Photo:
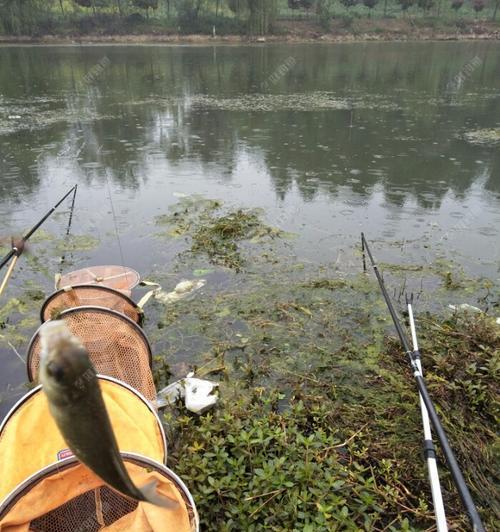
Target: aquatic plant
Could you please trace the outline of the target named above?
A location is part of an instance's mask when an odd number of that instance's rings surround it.
[[[471,143],[476,144],[489,144],[494,145],[500,142],[500,127],[495,129],[484,129],[469,131],[464,133],[464,138]]]
[[[273,530],[349,530],[362,529],[415,530],[432,528],[433,518],[425,469],[422,461],[417,397],[401,348],[389,338],[378,352],[380,367],[356,372],[357,384],[339,379],[336,353],[330,355],[331,365],[308,373],[282,372],[278,383],[261,385],[262,379],[255,372],[253,385],[249,389],[231,380],[225,384],[220,409],[199,418],[184,412],[177,415],[167,414],[171,439],[171,463],[193,490],[204,527],[208,530],[256,530],[263,527]],[[498,330],[486,317],[462,318],[456,316],[444,321],[429,317],[421,322],[426,372],[430,387],[484,517],[492,524],[499,502],[492,475],[498,438],[494,432],[499,412],[490,406],[500,399],[498,380]],[[441,471],[450,526],[464,528],[466,521],[448,475]],[[362,357],[363,345],[354,342],[348,348],[355,357]]]
[[[263,223],[258,211],[238,209],[224,214],[217,212],[222,206],[221,202],[200,198],[183,200],[179,206],[174,207],[170,214],[161,216],[156,219],[157,225],[167,225],[171,227],[166,235],[175,237],[186,236],[191,239],[190,253],[195,255],[204,254],[208,256],[210,263],[220,265],[240,271],[245,262],[240,249],[240,242],[245,241],[256,242],[267,237],[272,238],[282,235],[282,232]]]

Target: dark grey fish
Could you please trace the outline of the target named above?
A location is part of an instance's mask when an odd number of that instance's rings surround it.
[[[41,341],[40,380],[48,400],[50,411],[65,441],[76,457],[104,481],[119,492],[134,499],[169,508],[178,507],[178,502],[158,495],[156,491],[157,482],[153,481],[141,488],[135,486],[124,465],[102,396],[95,370],[83,345],[70,331],[63,320],[47,322],[40,330]]]

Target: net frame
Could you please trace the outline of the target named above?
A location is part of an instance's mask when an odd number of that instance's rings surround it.
[[[100,286],[105,286],[130,294],[131,290],[139,284],[140,280],[140,276],[138,272],[128,267],[113,265],[103,265],[99,266],[93,266],[69,272],[61,276],[57,283],[56,289],[66,286],[70,286],[78,284],[96,284]],[[125,281],[123,284],[118,280]]]
[[[117,398],[115,390],[119,391],[119,395],[120,401],[124,398],[123,391],[132,396],[144,407],[151,413],[156,423],[156,428],[158,431],[163,461],[166,465],[167,455],[167,443],[165,430],[157,411],[148,399],[137,390],[125,382],[105,375],[97,374],[98,379],[107,383],[103,391],[104,394],[111,394],[110,397]],[[11,423],[18,423],[16,416],[18,413],[23,416],[23,409],[33,404],[38,414],[40,407],[33,401],[38,401],[43,389],[42,385],[38,385],[27,393],[16,402],[5,416],[0,425],[0,449],[3,444],[2,440],[9,429]],[[51,452],[55,457],[62,449],[54,447]],[[23,453],[29,448],[21,442],[21,448]],[[118,423],[121,419],[111,417],[112,422]],[[31,459],[29,455],[25,459],[27,460]],[[146,413],[142,410],[142,416]],[[121,406],[121,402],[116,403]],[[57,430],[54,425],[54,430]],[[47,466],[51,464],[50,461]]]
[[[144,317],[142,309],[127,295],[121,291],[103,285],[89,284],[76,284],[78,285],[66,286],[52,293],[45,301],[42,306],[40,313],[41,324],[53,318],[52,313],[61,307],[56,307],[58,298],[62,300],[71,293],[75,300],[70,304],[61,301],[62,311],[82,306],[99,306],[120,312],[142,326]],[[97,303],[92,303],[92,298],[88,296],[93,292],[95,293],[95,298],[101,301]],[[80,301],[86,301],[81,304]]]
[[[95,367],[97,373],[106,375],[125,382],[143,394],[153,405],[156,400],[156,390],[151,369],[153,360],[150,344],[143,330],[132,320],[123,314],[103,307],[81,306],[61,312],[60,319],[65,319],[71,331],[78,337],[89,352],[90,359]],[[26,365],[29,382],[37,381],[40,362],[41,347],[40,342],[40,327],[33,336],[29,344],[26,357]],[[134,346],[130,344],[123,346],[109,338],[109,332],[123,326],[134,342]],[[96,338],[102,335],[105,339],[106,345],[96,345]],[[102,315],[109,318],[110,324],[106,327],[101,325]],[[136,347],[132,355],[136,357],[131,361],[131,347]],[[102,330],[99,334],[96,328],[96,322]],[[86,337],[82,339],[82,324]],[[110,352],[108,356],[102,354]]]
[[[186,505],[190,521],[191,528],[193,532],[199,532],[200,528],[199,516],[197,511],[195,502],[189,490],[182,480],[171,470],[164,465],[151,459],[138,454],[121,452],[122,459],[126,463],[132,463],[143,467],[149,471],[154,471],[161,474],[173,483],[181,495]],[[76,457],[70,457],[50,465],[40,470],[28,478],[14,489],[4,500],[0,502],[0,522],[6,517],[8,513],[19,500],[39,483],[53,474],[57,474],[78,466],[80,463]],[[113,493],[129,502],[131,500],[115,492]],[[103,481],[101,486],[107,486]],[[90,490],[94,492],[97,490]]]

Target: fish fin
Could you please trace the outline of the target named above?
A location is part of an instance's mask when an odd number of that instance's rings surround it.
[[[146,502],[168,509],[174,509],[179,507],[179,503],[177,501],[158,494],[156,490],[158,484],[158,480],[154,480],[144,485],[140,490]]]

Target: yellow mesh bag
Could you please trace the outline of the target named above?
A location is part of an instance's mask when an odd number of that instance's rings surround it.
[[[180,503],[177,508],[169,510],[129,499],[110,489],[86,467],[73,458],[69,458],[42,470],[19,486],[0,506],[0,532],[95,532],[99,531],[114,532],[195,532],[199,530],[199,520],[193,499],[187,488],[175,474],[163,465],[148,458],[134,454],[122,453],[122,457],[132,479],[136,485],[141,486],[153,480],[158,481],[157,492]]]
[[[65,274],[57,282],[56,289],[82,284],[94,284],[104,286],[118,290],[130,295],[131,290],[140,282],[140,275],[134,270],[128,267],[108,265],[109,266],[93,266]]]
[[[18,484],[45,467],[72,454],[68,449],[49,411],[46,397],[39,385],[24,397],[13,407],[0,426],[0,500],[7,496]],[[137,453],[161,462],[166,461],[166,441],[162,425],[153,407],[137,392],[124,383],[105,376],[98,376],[105,404],[111,420],[120,450]]]
[[[56,319],[62,311],[72,308],[83,306],[95,306],[107,308],[124,314],[138,324],[142,324],[143,312],[128,296],[117,290],[103,286],[95,285],[76,285],[74,286],[66,287],[53,293],[45,302],[42,307],[40,316],[42,323],[50,319]]]
[[[137,324],[122,314],[108,309],[96,307],[78,307],[64,311],[60,315],[60,319],[64,319],[72,333],[79,338],[89,353],[90,358],[98,373],[113,377],[125,382],[137,390],[151,402],[156,402],[156,392],[151,370],[152,360],[152,355],[149,343],[142,330]],[[28,378],[30,382],[37,381],[39,368],[41,347],[38,330],[33,337],[28,348],[27,359]]]

